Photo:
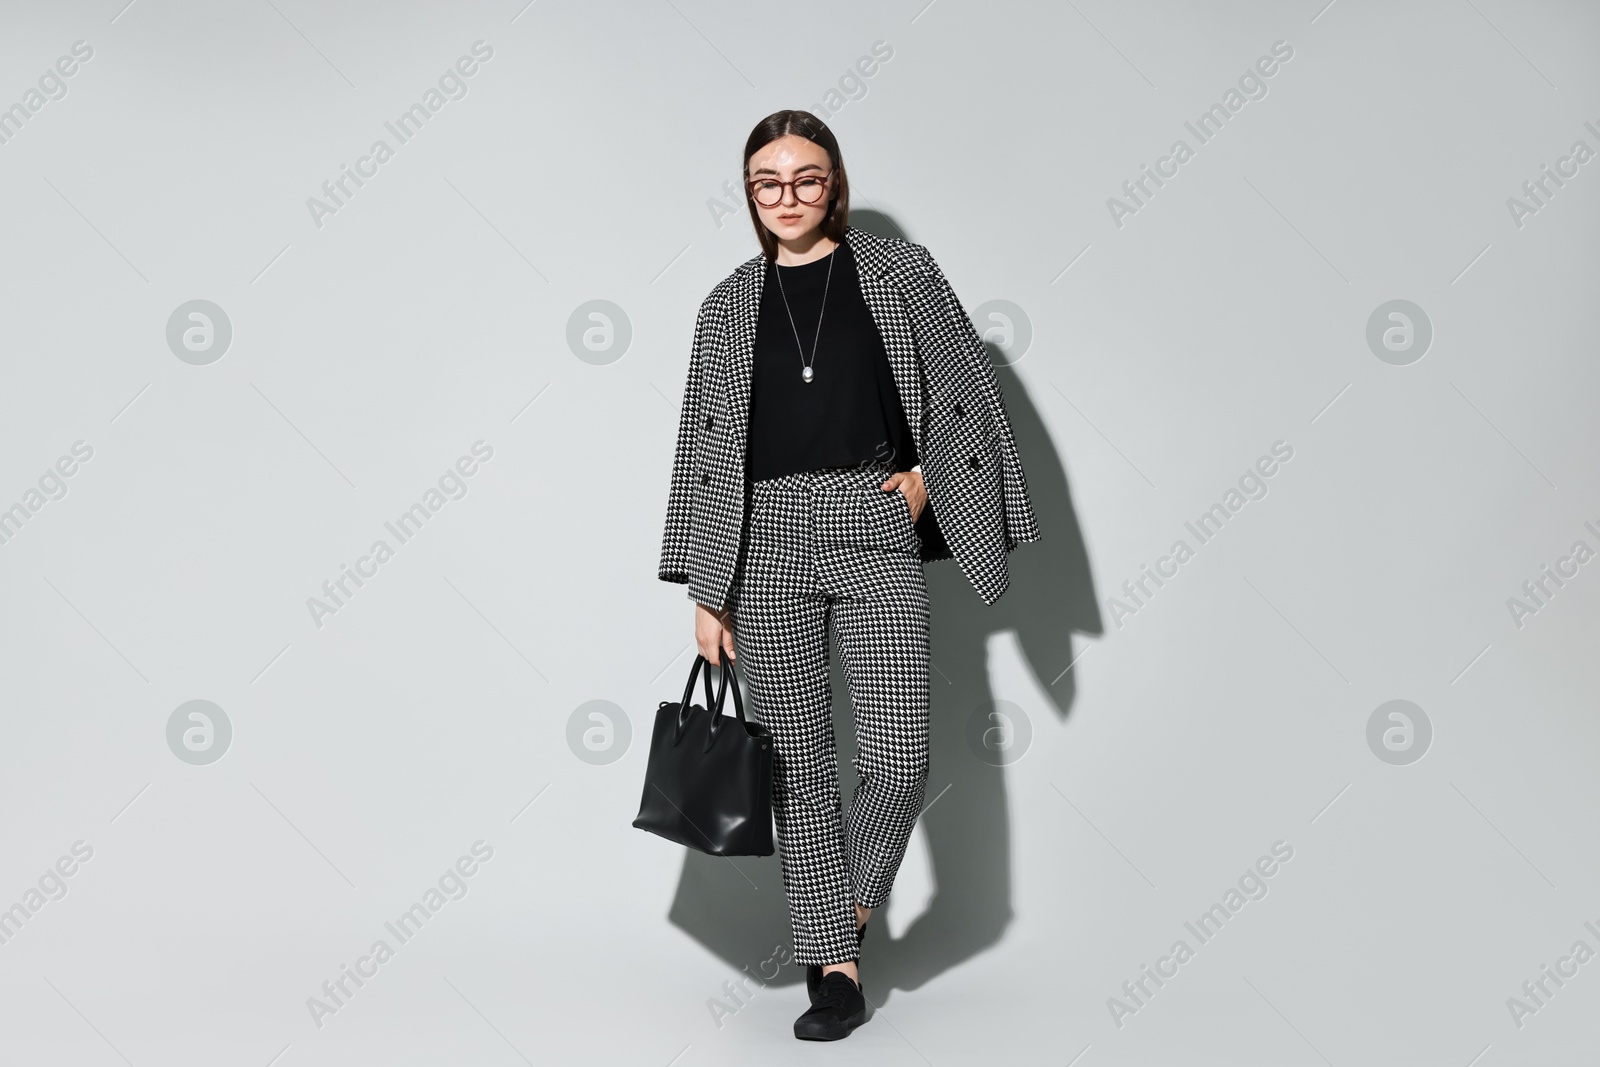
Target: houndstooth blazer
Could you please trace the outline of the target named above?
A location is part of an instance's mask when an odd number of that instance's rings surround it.
[[[1003,399],[983,343],[937,264],[924,246],[848,227],[847,240],[856,257],[863,296],[880,333],[913,438],[938,536],[924,538],[924,560],[954,557],[983,601],[992,605],[1009,586],[1006,554],[1019,543],[1038,540],[1040,536]],[[697,317],[674,454],[658,578],[688,585],[688,596],[713,608],[726,607],[738,565],[748,509],[746,446],[753,348],[765,270],[764,256],[758,253],[716,286],[702,303]]]

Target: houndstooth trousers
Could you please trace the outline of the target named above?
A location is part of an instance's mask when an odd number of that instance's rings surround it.
[[[830,964],[858,957],[854,903],[876,909],[889,894],[923,801],[928,771],[929,705],[929,603],[920,557],[921,543],[903,493],[878,488],[893,471],[888,465],[873,463],[796,473],[752,483],[744,549],[730,596],[736,654],[756,715],[774,737],[773,809],[797,964]],[[828,633],[831,628],[855,713],[858,783],[847,814],[842,811],[829,678]]]

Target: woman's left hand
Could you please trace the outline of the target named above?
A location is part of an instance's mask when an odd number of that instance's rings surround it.
[[[905,497],[909,506],[913,522],[917,521],[927,501],[927,495],[921,472],[916,471],[894,473],[880,486],[880,490],[889,491],[899,489]]]

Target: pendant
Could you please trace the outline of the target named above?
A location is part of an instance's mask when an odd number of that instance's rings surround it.
[[[812,381],[814,376],[812,367],[807,366],[802,369],[802,377],[803,381],[808,383]]]

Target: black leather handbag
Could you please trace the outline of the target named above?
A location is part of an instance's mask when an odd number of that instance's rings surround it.
[[[773,765],[772,737],[766,727],[746,719],[736,675],[725,657],[715,702],[711,698],[711,664],[698,653],[679,704],[661,701],[656,714],[639,814],[631,825],[713,856],[768,856],[774,854],[771,800]],[[706,707],[691,704],[696,676],[704,666]],[[731,679],[736,718],[721,715]]]

